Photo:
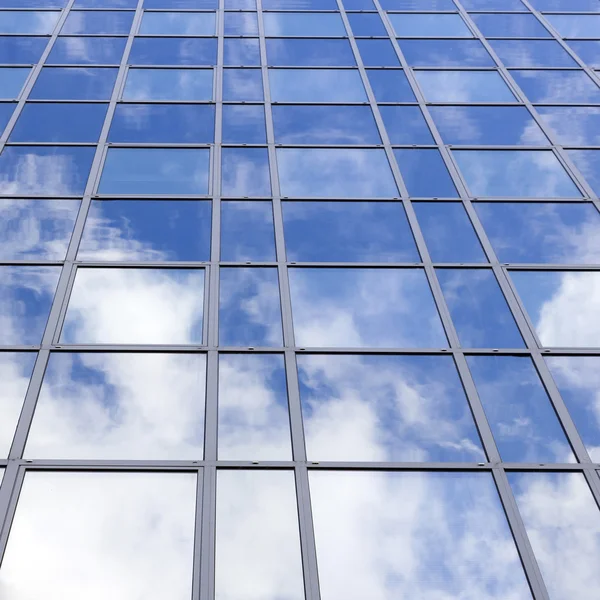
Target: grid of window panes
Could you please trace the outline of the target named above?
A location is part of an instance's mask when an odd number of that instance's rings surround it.
[[[600,131],[600,0],[0,0],[0,595],[3,600],[37,599],[256,600],[595,600],[600,586]]]

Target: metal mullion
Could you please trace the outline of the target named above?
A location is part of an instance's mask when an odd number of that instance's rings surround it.
[[[194,554],[192,577],[192,600],[199,600],[201,592],[200,590],[201,580],[201,568],[199,564],[199,558],[202,553],[202,535],[203,523],[202,519],[203,513],[202,508],[204,493],[204,474],[203,469],[198,469],[196,476],[196,496],[195,511],[194,534],[194,545],[193,556]]]
[[[15,462],[8,465],[4,474],[4,479],[0,491],[0,530],[0,564],[2,563],[10,531],[17,506],[18,499],[22,488],[25,475],[25,469]]]
[[[216,530],[216,497],[217,475],[215,466],[203,466],[203,491],[201,513],[202,517],[200,554],[195,554],[194,563],[200,563],[200,587],[199,600],[214,600],[215,594],[215,552]]]
[[[302,411],[297,368],[296,353],[292,350],[286,348],[284,356],[287,385],[290,428],[293,460],[303,462],[307,460],[304,436]]]

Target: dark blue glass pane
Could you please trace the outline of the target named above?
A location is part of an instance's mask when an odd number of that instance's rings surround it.
[[[291,261],[308,262],[419,262],[419,257],[411,231],[401,203],[383,202],[300,202],[284,201],[283,210],[287,259]]]
[[[548,145],[549,142],[526,108],[522,107],[506,107],[496,106],[492,107],[472,106],[432,106],[429,110],[445,143],[457,145],[464,144],[499,145]]]
[[[437,14],[433,13],[429,14],[425,13],[417,14],[401,14],[389,13],[388,17],[394,29],[395,33],[398,37],[473,37],[473,35],[459,14]]]
[[[571,11],[575,12],[579,11],[584,12],[588,11],[595,12],[600,12],[600,5],[597,0],[531,0],[531,4],[533,8],[539,11],[557,11],[564,12]]]
[[[262,7],[265,10],[275,10],[279,9],[286,10],[338,10],[338,6],[336,0],[263,0]]]
[[[513,356],[468,356],[467,361],[502,459],[508,462],[524,462],[528,463],[553,462],[563,463],[576,462],[544,388],[530,358]]]
[[[0,22],[0,34],[32,34],[30,35],[51,34],[61,14],[59,11],[22,11],[14,10],[3,12]]]
[[[490,45],[504,65],[510,67],[565,67],[576,66],[575,62],[561,46],[558,42],[549,40],[489,40]]]
[[[537,110],[545,124],[552,128],[557,135],[558,144],[568,145],[591,146],[600,145],[600,108],[586,107],[549,107],[539,106]]]
[[[218,9],[218,0],[144,0],[144,9],[177,9],[181,8],[186,9]]]
[[[125,38],[95,37],[60,37],[56,41],[47,60],[47,64],[98,64],[102,65],[107,64],[120,64],[124,49],[127,41]]]
[[[42,196],[79,195],[83,194],[91,166],[94,154],[96,149],[92,147],[64,147],[7,146],[0,155],[0,194],[11,195],[31,195]]]
[[[546,29],[532,14],[470,14],[471,17],[483,35],[487,37],[512,37],[516,38],[525,37],[552,37]]]
[[[272,100],[276,102],[365,102],[368,100],[358,69],[269,69],[269,78]]]
[[[210,257],[211,203],[206,201],[148,200],[99,201],[93,200],[87,217],[82,240],[78,252],[78,260],[120,261],[208,261]]]
[[[415,96],[404,72],[400,70],[391,70],[369,69],[367,72],[369,83],[375,96],[376,102],[416,102]]]
[[[260,346],[273,347],[282,346],[282,331],[277,268],[220,268],[219,344],[223,346]]]
[[[63,99],[110,100],[118,72],[117,68],[80,68],[44,67],[40,73],[30,94],[31,99]]]
[[[33,64],[38,62],[48,42],[48,38],[42,37],[9,37],[5,36],[0,38],[0,64]]]
[[[555,103],[589,103],[600,103],[600,89],[584,71],[546,70],[526,70],[522,71],[514,70],[510,73],[531,102]]]
[[[109,142],[140,143],[212,143],[214,139],[214,105],[166,104],[119,104],[116,109],[112,122],[109,137]]]
[[[233,105],[227,104],[223,106],[222,139],[223,143],[232,143],[255,144],[266,143],[266,131],[264,107],[261,105]]]
[[[387,36],[387,33],[379,14],[364,13],[364,14],[355,13],[348,14],[348,18],[352,31],[355,36]]]
[[[400,62],[392,45],[389,40],[369,39],[357,39],[356,41],[364,66],[400,66]]]
[[[450,71],[418,70],[414,73],[420,87],[427,101],[432,102],[458,102],[462,103],[493,102],[516,102],[516,99],[499,73],[494,71],[464,71],[456,70]]]
[[[266,148],[222,148],[222,195],[231,197],[270,196],[271,190],[268,153]]]
[[[414,197],[458,197],[457,192],[438,150],[429,150],[395,149],[394,153],[409,194]]]
[[[27,103],[24,108],[10,136],[10,141],[17,142],[97,142],[105,119],[108,104],[83,104],[67,103],[63,104],[45,103]]]
[[[346,31],[343,22],[339,13],[266,13],[263,14],[263,19],[266,36],[280,37],[289,36],[313,36],[317,37],[340,36],[346,36]]]
[[[11,117],[17,104],[15,103],[8,103],[2,102],[4,103],[0,103],[0,136],[3,131]]]
[[[588,150],[568,150],[567,152],[577,167],[582,173],[597,195],[600,195],[600,151]]]
[[[550,15],[545,15],[545,17],[553,28],[557,31],[560,36],[567,38],[600,38],[600,15]]]
[[[347,10],[376,10],[373,0],[344,0],[343,4],[346,11]]]
[[[215,13],[199,12],[149,12],[145,11],[143,15],[139,31],[139,35],[173,35],[178,36],[215,35],[216,29],[216,20]]]
[[[223,74],[223,100],[228,101],[260,101],[264,100],[262,73],[260,69],[224,69]]]
[[[67,0],[0,0],[0,8],[55,8],[60,9],[64,8],[67,3]]]
[[[217,51],[217,43],[215,38],[150,38],[136,37],[133,43],[129,59],[129,64],[150,65],[216,65]]]
[[[381,141],[371,109],[367,106],[308,106],[278,105],[273,107],[273,124],[276,143],[289,144],[379,144]]]
[[[68,16],[61,30],[61,35],[82,34],[128,34],[132,26],[134,11],[71,11]]]
[[[258,22],[256,12],[242,12],[238,13],[224,13],[224,35],[258,35]]]
[[[256,0],[225,0],[224,7],[226,10],[235,9],[241,9],[256,10],[257,6],[256,5]]]
[[[488,269],[435,269],[457,333],[462,346],[476,348],[520,348],[524,346],[523,341],[492,270]]]
[[[224,40],[224,65],[239,66],[256,66],[260,65],[260,57],[259,44],[258,40],[252,39],[246,39],[228,38]]]
[[[424,11],[422,10],[433,11],[437,10],[444,11],[456,11],[456,5],[450,0],[381,0],[380,3],[384,10],[413,11]]]
[[[75,0],[74,6],[77,8],[128,8],[135,9],[137,6],[137,0]]]
[[[519,0],[461,0],[461,4],[465,9],[475,11],[477,10],[488,11],[496,10],[501,11],[522,11],[520,12],[528,11],[527,7]]]
[[[409,65],[414,66],[474,66],[478,67],[495,66],[494,62],[484,46],[477,40],[411,40],[403,39],[398,41],[399,45]]]
[[[273,211],[271,202],[259,201],[221,201],[221,261],[275,261],[275,239],[273,219]]]
[[[413,106],[381,106],[379,109],[382,117],[389,137],[392,144],[433,144],[434,141],[428,126],[419,107]]]
[[[600,41],[568,41],[568,45],[574,50],[583,61],[590,66],[598,68],[600,67]]]
[[[213,100],[213,69],[129,69],[123,96],[124,100],[167,100],[194,101]]]
[[[30,74],[31,68],[6,67],[8,68],[0,68],[0,96],[4,99],[16,99],[20,94],[25,82]]]
[[[209,149],[139,148],[109,148],[103,170],[98,193],[111,195],[130,194],[146,195],[161,194],[177,195],[182,194],[207,194],[209,175]]]
[[[268,64],[274,66],[352,66],[356,64],[349,41],[344,39],[267,39],[266,44]]]
[[[432,261],[443,263],[478,263],[487,261],[469,218],[462,204],[454,202],[414,202],[413,206]]]

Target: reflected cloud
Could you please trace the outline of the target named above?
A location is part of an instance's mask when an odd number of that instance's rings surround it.
[[[272,203],[268,201],[221,201],[221,261],[275,261],[275,238]]]
[[[271,187],[268,152],[266,148],[223,148],[221,152],[222,195],[232,197],[271,196]]]
[[[416,70],[415,76],[427,100],[431,102],[516,102],[516,99],[498,72],[490,71],[422,71]]]
[[[600,102],[600,89],[584,71],[560,70],[532,70],[524,71],[512,70],[511,75],[531,102],[557,103],[566,102]]]
[[[537,111],[548,126],[552,128],[556,133],[558,138],[558,143],[566,145],[570,144],[582,146],[591,146],[600,145],[600,108],[586,107],[536,107]]]
[[[276,102],[367,102],[368,99],[358,70],[354,69],[269,69],[269,78],[272,100]]]
[[[213,94],[213,69],[129,69],[122,99],[131,100],[195,100],[199,101],[212,100]]]

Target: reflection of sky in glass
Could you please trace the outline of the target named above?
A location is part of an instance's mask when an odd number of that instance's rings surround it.
[[[266,144],[266,135],[265,114],[264,107],[259,105],[237,105],[225,104],[222,110],[222,139],[223,143],[247,143]]]
[[[567,38],[600,38],[600,15],[557,15],[552,14],[544,16],[553,28],[557,31],[560,36]],[[596,11],[600,10],[596,1]]]
[[[600,68],[600,41],[568,41],[568,46],[577,53],[580,58],[588,65],[596,68]]]
[[[190,12],[144,12],[139,31],[139,35],[173,35],[178,36],[211,35],[215,35],[215,13],[200,12],[196,13]]]
[[[80,34],[116,34],[127,35],[130,30],[134,15],[134,11],[71,11],[60,31],[61,35]]]
[[[4,37],[0,38],[0,56],[3,64],[30,64],[37,63],[43,52],[47,44],[49,38],[43,37],[18,37]],[[58,41],[54,45],[58,45]]]
[[[12,10],[3,12],[0,24],[0,34],[51,34],[61,14],[59,11],[22,11]]]
[[[55,67],[44,67],[37,78],[29,96],[31,99],[84,100],[110,100],[116,80],[118,69],[114,68]]]
[[[260,69],[224,69],[223,74],[223,100],[259,101],[263,101],[263,87],[262,74]]]
[[[22,88],[31,70],[30,68],[9,67],[11,68],[0,68],[0,96],[4,99],[16,99],[20,94]]]
[[[344,39],[272,39],[266,39],[266,47],[268,64],[274,66],[355,66],[356,64],[349,41]]]
[[[360,13],[350,13],[347,15],[353,34],[356,36],[387,36],[387,32],[381,19],[378,14]]]
[[[567,153],[577,167],[585,177],[592,188],[597,195],[600,195],[600,152],[592,150],[567,150]]]
[[[126,44],[126,38],[78,37],[59,37],[53,45],[47,62],[49,64],[119,64]]]
[[[489,43],[494,51],[505,66],[510,67],[563,67],[576,66],[575,62],[563,48],[555,40],[495,40],[491,39]]]
[[[272,203],[268,201],[221,201],[221,261],[275,261],[275,240]]]
[[[178,38],[174,37],[156,38],[135,37],[133,42],[129,58],[129,63],[139,65],[215,65],[217,57],[217,43],[216,38]],[[150,8],[146,1],[145,8]],[[172,5],[168,7],[177,8]]]
[[[266,36],[312,36],[316,37],[335,36],[346,36],[346,31],[340,15],[335,13],[327,13],[323,14],[315,13],[263,13],[263,19]]]
[[[494,62],[481,42],[477,40],[413,40],[403,39],[398,42],[409,65],[414,66],[472,66],[476,67],[495,66]]]
[[[433,144],[434,140],[427,124],[419,107],[411,106],[380,106],[380,112],[382,116],[391,144]]]
[[[224,13],[224,35],[258,35],[258,21],[256,13],[245,12],[247,13]]]
[[[261,196],[271,196],[271,189],[268,152],[266,148],[223,148],[221,155],[222,167],[221,171],[222,175],[221,191],[222,195],[232,197]]]
[[[258,40],[254,39],[230,38],[225,38],[223,44],[223,61],[224,65],[239,66],[256,66],[260,65],[260,53]]]
[[[364,102],[368,101],[358,70],[324,69],[269,69],[269,77],[272,100],[276,102]]]
[[[129,69],[122,99],[131,100],[193,100],[200,101],[212,99],[213,91],[213,69]]]
[[[367,72],[368,79],[374,95],[377,102],[416,102],[415,96],[403,70],[391,70],[369,69]]]
[[[514,70],[510,73],[531,102],[556,103],[584,102],[600,103],[600,89],[584,71],[534,70],[522,71]]]
[[[421,71],[417,70],[414,73],[427,101],[434,102],[515,102],[516,99],[498,72],[492,71]]]
[[[552,37],[546,29],[536,18],[533,14],[496,14],[471,14],[470,16],[481,33],[487,37],[513,37],[517,38],[526,37]]]
[[[459,14],[429,14],[425,13],[417,14],[401,14],[389,13],[388,17],[392,25],[397,36],[428,37],[439,37],[450,36],[463,37],[473,37],[473,35]]]
[[[365,66],[400,66],[400,62],[392,44],[388,39],[357,39],[356,43],[360,53],[362,61]]]
[[[481,461],[485,458],[461,384],[451,358],[439,356],[354,356],[298,355],[298,363],[305,435],[309,460],[330,461]]]
[[[444,197],[457,198],[458,194],[441,156],[438,149],[395,149],[394,154],[410,196],[417,197],[431,197],[435,198]]]
[[[586,145],[600,145],[600,108],[586,107],[549,107],[539,106],[537,110],[545,124],[552,128],[557,134],[557,140],[559,144]]]

